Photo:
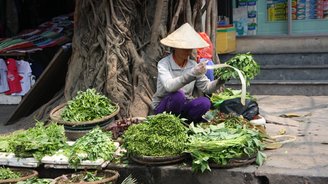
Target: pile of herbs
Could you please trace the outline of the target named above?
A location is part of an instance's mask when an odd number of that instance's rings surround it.
[[[0,138],[0,152],[13,152],[10,149],[10,148],[9,144],[12,139],[15,139],[15,136],[23,131],[24,130],[19,130],[14,132],[13,132],[9,134],[1,135]]]
[[[9,138],[9,150],[14,153],[18,157],[29,157],[33,156],[35,159],[40,160],[46,155],[51,155],[60,149],[66,146],[66,137],[64,131],[64,127],[55,123],[51,123],[45,127],[43,122],[36,122],[36,126],[21,132],[14,135],[14,138]]]
[[[250,84],[250,80],[254,79],[256,75],[260,72],[260,67],[257,63],[253,58],[253,56],[249,53],[245,53],[247,54],[238,54],[231,58],[227,61],[225,63],[238,69],[242,72],[245,78],[246,82],[246,83],[249,87]],[[214,70],[214,74],[216,77],[226,81],[230,80],[232,78],[239,78],[238,74],[234,69],[230,68],[219,68]]]
[[[211,97],[210,96],[210,100],[213,105],[216,109],[219,109],[220,105],[226,100],[237,98],[241,98],[241,94],[242,92],[241,90],[237,90],[229,88],[225,88],[224,91],[223,91],[219,93],[213,93]],[[256,101],[256,99],[248,93],[246,93],[246,99],[248,99]]]
[[[81,161],[85,160],[89,160],[94,161],[101,158],[109,161],[113,159],[116,148],[112,139],[112,135],[111,132],[106,132],[102,131],[99,127],[96,127],[85,135],[78,139],[76,141],[74,144],[66,149],[65,152],[69,159],[69,163],[76,168],[80,165]]]
[[[139,124],[134,124],[129,127],[123,134],[123,146],[127,149],[128,153],[132,155],[143,156],[174,156],[181,155],[185,149],[185,145],[188,137],[187,132],[187,127],[184,126],[184,120],[172,114],[163,112],[163,113],[146,117],[146,120]]]
[[[19,178],[21,177],[21,173],[12,171],[11,169],[7,168],[2,168],[1,166],[0,171],[0,180],[15,179]]]
[[[78,91],[76,96],[73,99],[68,101],[61,114],[61,118],[65,121],[76,122],[90,121],[96,119],[109,115],[113,113],[117,110],[117,107],[113,104],[111,100],[105,96],[98,93],[94,88],[92,89],[88,89],[85,91]]]
[[[193,124],[190,125],[191,134],[189,137],[189,141],[187,150],[191,155],[193,160],[192,163],[192,169],[195,173],[199,171],[203,172],[210,169],[209,163],[213,163],[224,166],[228,164],[230,159],[250,157],[257,155],[257,160],[256,160],[259,165],[262,165],[265,155],[259,151],[264,149],[263,145],[261,141],[261,136],[257,130],[250,129],[245,126],[240,125],[232,126],[228,123],[212,124],[203,123],[196,126]]]

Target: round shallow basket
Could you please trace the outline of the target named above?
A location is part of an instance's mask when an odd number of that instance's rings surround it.
[[[238,158],[232,159],[230,159],[226,165],[223,165],[212,162],[209,163],[209,166],[212,168],[230,168],[244,166],[249,165],[255,162],[256,161],[256,157],[255,155],[251,157]]]
[[[34,177],[38,176],[38,172],[36,170],[28,169],[15,168],[11,168],[9,169],[13,171],[13,172],[17,172],[21,174],[21,177],[20,178],[12,179],[0,180],[0,183],[3,184],[12,184],[16,183],[20,181],[24,181],[33,177]]]
[[[89,121],[76,122],[70,121],[66,121],[62,120],[61,115],[61,114],[63,110],[66,105],[66,103],[65,103],[58,105],[58,106],[51,110],[50,115],[49,115],[51,119],[59,124],[61,124],[65,126],[65,129],[78,130],[89,130],[93,128],[97,125],[99,126],[103,126],[109,123],[114,120],[115,115],[117,115],[120,109],[118,105],[119,104],[115,104],[116,110],[112,114],[105,116],[101,118],[96,119]]]
[[[140,164],[147,165],[164,165],[175,164],[180,162],[186,159],[186,154],[180,154],[182,155],[172,156],[141,156],[131,155],[130,158],[134,161]]]
[[[77,183],[82,184],[80,183],[87,184],[102,184],[109,183],[114,184],[116,183],[119,176],[119,175],[118,171],[112,170],[101,170],[97,171],[97,177],[105,177],[102,179],[97,181],[89,182],[76,182]],[[86,171],[80,171],[80,172],[68,174],[63,175],[56,178],[50,183],[53,184],[64,184],[68,183],[75,184],[75,182],[74,182],[67,181],[67,179],[69,180],[71,179],[73,175],[86,173],[84,172]]]
[[[83,130],[77,130],[67,129],[66,126],[64,126],[65,130],[65,136],[66,136],[68,140],[72,141],[76,141],[79,138],[83,136],[92,130],[93,129]],[[105,129],[105,126],[99,126],[103,131],[107,131]]]

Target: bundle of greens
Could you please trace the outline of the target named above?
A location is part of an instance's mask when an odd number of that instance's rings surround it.
[[[61,114],[61,118],[66,121],[73,121],[77,122],[88,121],[104,117],[111,114],[117,110],[117,107],[113,104],[111,100],[105,96],[100,94],[94,89],[88,89],[85,91],[78,91],[76,96],[71,100],[67,102],[67,104],[64,108],[63,112]]]
[[[250,80],[254,79],[257,74],[259,73],[260,69],[259,65],[255,61],[250,53],[245,53],[247,54],[238,54],[231,58],[227,61],[225,63],[238,69],[242,72],[245,77],[246,83],[249,87],[250,83]],[[231,68],[220,68],[215,70],[214,69],[214,74],[216,77],[226,81],[231,79],[232,78],[239,78],[238,73],[234,70]]]
[[[211,162],[220,165],[227,165],[230,159],[240,158],[247,157],[251,157],[257,154],[257,164],[262,165],[264,157],[263,153],[259,152],[263,149],[263,145],[261,141],[261,137],[258,132],[244,127],[240,127],[230,128],[225,125],[225,123],[221,123],[221,124],[204,126],[204,124],[197,125],[196,127],[192,124],[190,125],[190,129],[192,133],[189,138],[189,141],[187,151],[191,154],[193,159],[192,164],[192,170],[195,172],[199,171],[203,172],[207,170],[211,171],[209,164]]]
[[[139,124],[132,125],[124,132],[123,137],[124,142],[123,145],[127,150],[129,154],[141,156],[175,156],[179,155],[183,152],[185,148],[185,144],[187,140],[187,128],[183,124],[184,120],[172,114],[163,112],[164,113],[146,117],[145,121]]]
[[[60,149],[66,146],[66,139],[64,131],[64,127],[62,125],[58,125],[54,123],[50,123],[50,125],[46,127],[43,122],[37,122],[35,127],[26,130],[21,132],[14,136],[16,137],[10,139],[9,143],[9,147],[10,151],[14,152],[17,157],[29,157],[33,156],[35,159],[40,160],[46,155],[51,155]]]
[[[212,103],[215,108],[219,109],[220,105],[226,100],[237,98],[241,98],[241,90],[237,90],[229,88],[225,88],[224,91],[223,91],[219,93],[213,93],[211,97],[210,98],[211,103]],[[246,99],[256,100],[255,98],[248,93],[246,93]]]
[[[69,158],[69,163],[76,168],[83,160],[89,160],[94,161],[101,158],[105,160],[112,160],[114,156],[114,152],[116,151],[116,147],[112,139],[112,135],[111,132],[104,132],[98,127],[96,127],[81,138],[77,139],[75,143],[64,151],[65,153]]]
[[[12,152],[12,150],[10,150],[10,148],[9,144],[12,139],[15,139],[15,136],[23,131],[24,130],[20,130],[13,132],[9,134],[1,135],[0,138],[0,152]]]
[[[22,177],[20,176],[22,175],[18,172],[15,172],[8,168],[0,168],[0,180],[15,179]]]

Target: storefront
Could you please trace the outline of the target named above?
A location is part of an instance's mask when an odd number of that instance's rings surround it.
[[[239,36],[287,36],[305,36],[328,35],[328,0],[263,0],[259,1],[255,0],[236,0],[232,2],[233,4],[233,23],[236,29],[236,35]]]

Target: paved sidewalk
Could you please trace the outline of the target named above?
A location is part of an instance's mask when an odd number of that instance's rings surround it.
[[[266,131],[272,136],[280,134],[284,132],[288,135],[296,136],[296,141],[284,144],[281,148],[274,150],[269,150],[265,151],[268,157],[263,166],[259,167],[255,165],[244,167],[228,169],[213,169],[212,172],[200,174],[192,174],[190,167],[182,166],[168,166],[152,167],[133,165],[129,166],[123,165],[122,166],[116,165],[109,167],[120,170],[120,178],[124,178],[129,174],[138,175],[138,182],[143,183],[174,183],[178,182],[195,184],[206,183],[250,183],[260,183],[281,184],[286,183],[290,184],[307,183],[320,184],[328,183],[328,96],[264,96],[256,95],[260,109],[260,114],[264,116],[267,120]],[[7,127],[3,125],[6,114],[10,115],[13,108],[8,108],[0,104],[0,128],[1,132],[5,131]],[[292,115],[300,117],[286,117],[286,115]]]
[[[267,132],[271,135],[276,135],[280,132],[286,131],[286,134],[296,136],[297,139],[293,142],[283,145],[283,147],[275,150],[266,151],[268,158],[263,166],[259,167],[255,173],[258,176],[265,176],[272,183],[328,183],[328,100],[328,96],[313,96],[309,97],[305,96],[256,96],[259,102],[260,112],[268,121],[267,128]],[[287,115],[289,114],[301,115],[300,117],[284,118],[279,116]],[[298,177],[301,181],[296,182],[294,177]],[[286,176],[290,176],[291,181],[286,180]]]

